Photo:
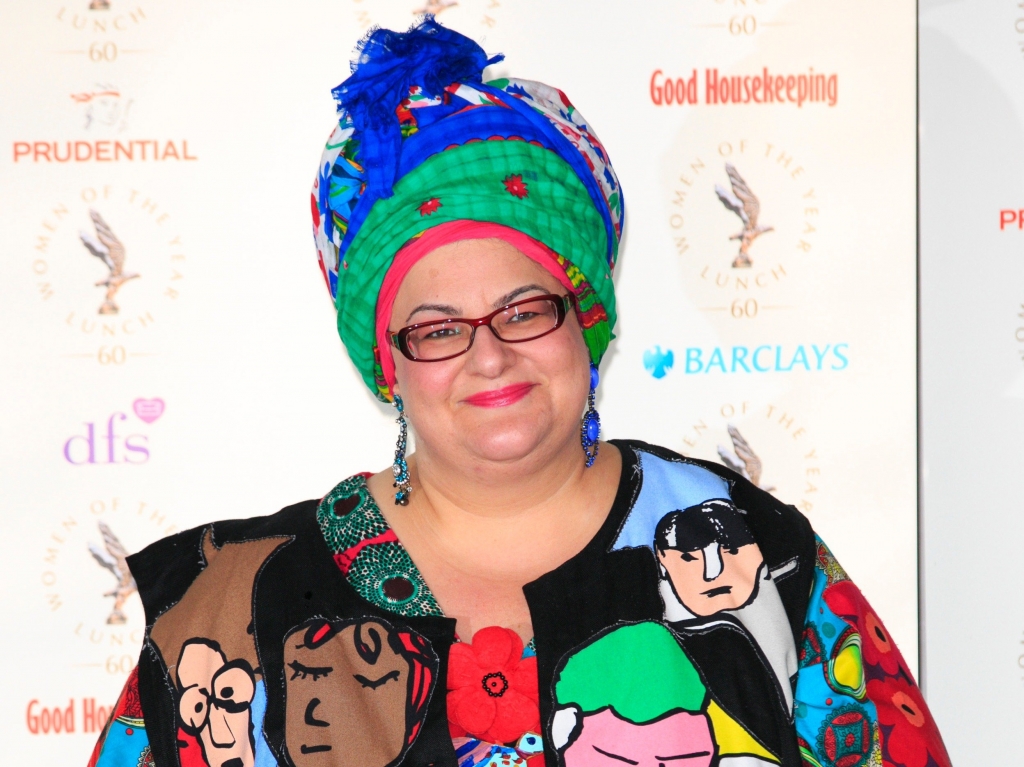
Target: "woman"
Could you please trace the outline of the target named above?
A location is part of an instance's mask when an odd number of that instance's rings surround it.
[[[215,523],[159,541],[129,560],[147,615],[146,647],[91,761],[99,765],[259,766],[596,765],[948,765],[942,743],[905,663],[874,612],[800,514],[727,469],[634,441],[599,442],[595,390],[616,315],[612,273],[621,231],[623,199],[606,151],[563,93],[535,82],[481,79],[489,60],[478,45],[428,19],[404,35],[380,29],[365,39],[351,77],[338,87],[339,121],[327,145],[311,201],[320,266],[336,305],[340,337],[369,388],[397,408],[400,435],[393,468],[346,479],[320,500],[298,504],[269,517]],[[407,420],[417,433],[417,452],[406,456]]]

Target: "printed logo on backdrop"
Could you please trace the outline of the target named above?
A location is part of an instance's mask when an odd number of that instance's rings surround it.
[[[11,143],[11,158],[15,165],[43,164],[47,165],[119,163],[185,163],[197,161],[199,157],[193,145],[183,138],[132,137],[128,132],[136,101],[111,81],[91,83],[70,93],[66,103],[72,111],[73,117],[61,133],[72,138],[65,138],[21,136]]]
[[[399,30],[404,30],[413,24],[418,16],[431,13],[442,23],[468,35],[479,38],[482,32],[496,27],[500,21],[506,0],[350,0],[356,23],[364,30],[377,26]]]
[[[176,220],[159,199],[138,188],[109,185],[82,188],[77,194],[60,199],[39,212],[27,259],[39,300],[59,320],[71,351],[66,355],[90,360],[101,365],[121,366],[136,357],[154,355],[152,340],[156,329],[169,320],[180,296],[185,275],[186,254]]]
[[[48,8],[63,35],[54,39],[58,42],[55,53],[75,57],[100,66],[117,61],[123,56],[147,53],[145,49],[137,47],[138,32],[151,24],[147,11],[150,3],[128,2],[121,0],[66,0],[56,5],[39,3],[41,8]]]
[[[680,450],[686,455],[718,462],[736,471],[764,490],[771,493],[784,502],[794,505],[807,515],[813,512],[821,484],[821,461],[812,434],[797,413],[774,404],[758,404],[748,401],[724,403],[715,411],[693,421],[683,433]]]
[[[773,27],[782,26],[781,22],[774,21],[773,14],[785,4],[780,0],[700,0],[690,1],[687,17],[695,19],[690,25],[697,28],[714,30],[724,37],[738,40],[751,38]]]
[[[62,639],[62,653],[49,664],[62,666],[61,671],[82,681],[82,687],[105,685],[112,676],[119,684],[136,664],[144,635],[145,619],[133,577],[127,567],[126,557],[156,540],[178,530],[172,518],[155,502],[114,496],[85,501],[68,510],[53,514],[44,537],[39,543],[37,608],[39,620],[34,625]],[[59,701],[25,697],[25,725],[33,735],[100,731],[114,702],[85,697]]]
[[[690,346],[681,350],[681,358],[677,367],[675,351],[656,345],[644,351],[642,359],[645,370],[656,379],[663,378],[675,369],[688,376],[700,375],[773,374],[797,372],[816,373],[842,372],[849,368],[851,361],[850,344],[845,342],[819,343],[747,344],[728,346]],[[1020,335],[1024,339],[1024,328]]]
[[[197,152],[187,139],[146,137],[133,138],[125,133],[129,126],[129,115],[135,102],[114,85],[97,84],[91,88],[69,94],[78,111],[75,132],[82,128],[90,137],[56,139],[49,137],[38,139],[22,137],[12,142],[10,154],[15,165],[41,164],[49,165],[119,163],[189,163],[199,159]]]
[[[687,77],[669,74],[659,68],[652,72],[649,83],[649,95],[652,103],[658,107],[711,105],[718,106],[741,104],[782,105],[794,105],[798,108],[815,105],[836,106],[839,98],[839,75],[816,72],[813,66],[802,72],[780,72],[765,66],[758,71],[738,73],[721,71],[717,68],[705,68],[701,79],[695,67]]]
[[[77,107],[83,128],[88,131],[115,134],[123,133],[128,127],[129,115],[135,100],[111,82],[98,82],[80,91],[70,94],[71,101]]]
[[[58,135],[17,136],[11,143],[11,157],[14,164],[149,163],[181,163],[199,160],[198,151],[182,137],[130,135],[129,131],[131,118],[137,108],[136,99],[117,83],[113,74],[117,67],[84,65],[75,69],[81,76],[80,84],[70,89],[65,102],[69,120],[55,131]],[[144,6],[119,0],[77,0],[57,7],[53,16],[66,32],[65,36],[51,35],[47,37],[68,41],[72,46],[56,52],[61,54],[80,55],[100,64],[116,61],[122,54],[149,52],[141,48],[125,47],[124,41],[137,29],[147,28],[150,23]],[[155,35],[162,30],[154,26]]]
[[[134,400],[128,413],[117,410],[101,418],[83,422],[76,433],[66,439],[63,444],[62,455],[67,463],[77,466],[113,465],[139,465],[147,463],[151,458],[150,431],[149,426],[161,418],[166,408],[164,400],[160,398],[139,398]]]
[[[798,154],[780,143],[750,138],[726,139],[697,151],[673,168],[666,220],[674,249],[679,259],[685,284],[695,293],[700,309],[744,321],[792,307],[779,302],[780,287],[799,278],[810,265],[818,227],[820,193]]]

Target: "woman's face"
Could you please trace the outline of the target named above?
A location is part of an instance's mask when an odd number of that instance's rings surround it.
[[[487,327],[478,328],[469,352],[449,360],[433,362],[410,361],[392,347],[396,371],[396,392],[402,397],[409,420],[415,430],[418,448],[449,462],[481,461],[508,462],[560,449],[577,432],[589,389],[589,357],[575,313],[571,311],[562,326],[546,336],[514,345],[499,341]],[[484,239],[453,242],[430,253],[414,265],[400,287],[393,308],[389,330],[394,333],[404,326],[452,317],[479,318],[506,304],[542,294],[564,295],[568,291],[544,268],[501,239]]]

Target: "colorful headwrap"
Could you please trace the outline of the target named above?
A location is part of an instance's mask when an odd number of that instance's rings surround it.
[[[618,181],[602,144],[562,92],[534,81],[506,79],[482,83],[483,68],[502,59],[501,55],[489,59],[475,41],[439,25],[429,16],[406,34],[377,29],[361,42],[351,76],[334,90],[340,117],[324,151],[310,201],[320,266],[336,306],[338,331],[365,383],[383,400],[390,400],[393,371],[390,346],[377,344],[378,296],[399,250],[410,248],[430,229],[457,221],[498,225],[496,229],[473,230],[462,239],[497,236],[510,241],[573,287],[590,356],[598,364],[608,345],[616,318],[612,274],[621,235],[623,207]],[[519,245],[501,232],[526,235]],[[393,302],[398,280],[391,280]]]

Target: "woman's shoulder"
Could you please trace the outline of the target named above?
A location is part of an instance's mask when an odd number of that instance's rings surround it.
[[[149,623],[181,597],[204,571],[217,559],[219,570],[245,570],[255,565],[257,569],[284,545],[296,545],[309,551],[309,556],[330,558],[331,552],[324,544],[329,532],[337,533],[335,522],[344,515],[335,515],[348,497],[359,496],[359,487],[365,488],[365,475],[356,475],[339,483],[323,498],[306,500],[285,507],[275,513],[250,517],[211,521],[158,540],[126,559],[136,583]]]
[[[691,487],[694,497],[706,494],[701,500],[716,498],[739,498],[752,506],[770,508],[787,516],[792,513],[803,519],[803,515],[793,506],[788,504],[751,482],[749,478],[731,468],[715,462],[685,455],[668,448],[634,439],[616,439],[611,441],[623,454],[623,471],[628,469],[636,475],[661,484],[674,486],[678,488]]]
[[[658,482],[676,485],[692,485],[695,491],[719,494],[708,497],[727,497],[730,483],[738,479],[742,481],[743,477],[723,466],[707,461],[687,456],[662,446],[635,439],[616,439],[611,441],[620,451],[623,457],[623,469],[629,468],[634,474],[643,475]]]
[[[624,480],[631,486],[629,515],[619,534],[619,546],[637,545],[630,541],[630,519],[652,518],[639,526],[645,539],[653,518],[659,519],[669,510],[683,510],[711,501],[727,501],[738,509],[766,555],[771,551],[781,557],[814,551],[814,533],[809,522],[799,510],[756,485],[738,472],[717,463],[683,455],[670,449],[638,440],[612,440],[622,453]]]

